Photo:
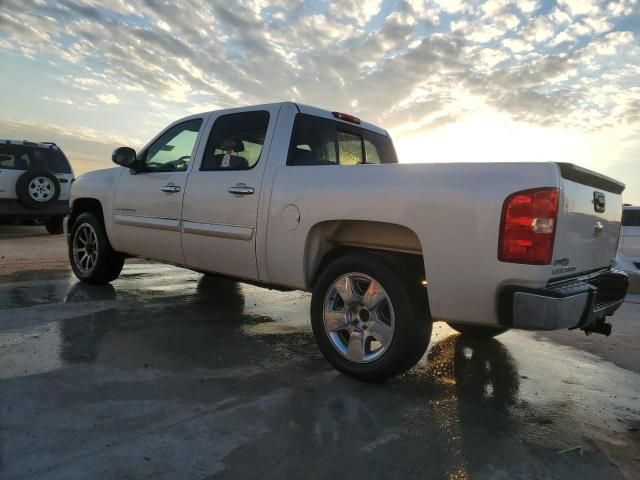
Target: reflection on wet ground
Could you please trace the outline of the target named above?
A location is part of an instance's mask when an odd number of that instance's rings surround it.
[[[68,272],[26,273],[0,278],[0,368],[1,390],[0,472],[3,478],[328,478],[620,478],[640,472],[638,433],[632,431],[640,424],[640,376],[570,348],[536,340],[529,334],[511,333],[483,342],[469,340],[438,324],[430,349],[418,366],[401,377],[382,385],[360,384],[333,371],[318,353],[309,328],[307,293],[276,292],[162,265],[132,264],[112,286],[89,286],[75,282]],[[578,445],[582,450],[557,453]]]

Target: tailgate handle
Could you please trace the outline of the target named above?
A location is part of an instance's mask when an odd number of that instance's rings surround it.
[[[605,212],[606,202],[604,193],[596,191],[594,191],[593,197],[594,197],[593,201],[594,207],[595,212],[599,213],[603,213]]]

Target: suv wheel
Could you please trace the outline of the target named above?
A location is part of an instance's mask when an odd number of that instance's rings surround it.
[[[339,258],[328,266],[320,275],[314,288],[311,305],[311,314],[313,333],[323,355],[338,370],[357,379],[368,381],[380,381],[401,373],[412,367],[423,355],[430,339],[432,322],[428,315],[426,293],[419,288],[418,282],[404,276],[390,263],[380,256],[353,254]]]
[[[16,194],[20,202],[28,208],[37,209],[41,209],[52,205],[58,198],[60,194],[60,184],[57,178],[51,172],[44,170],[28,170],[17,179],[16,186]]]
[[[45,227],[50,234],[58,235],[63,233],[63,224],[64,216],[56,216],[48,218],[45,223]]]
[[[71,229],[68,246],[70,263],[76,277],[82,281],[94,284],[106,284],[117,278],[122,270],[124,262],[124,256],[112,249],[102,223],[94,214],[87,212],[78,216]]]

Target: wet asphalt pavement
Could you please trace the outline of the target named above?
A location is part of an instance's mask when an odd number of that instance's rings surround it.
[[[403,376],[378,386],[356,382],[332,370],[316,348],[309,326],[309,294],[271,291],[163,265],[141,263],[128,265],[113,286],[93,287],[78,283],[69,271],[24,272],[0,277],[0,478],[84,478],[306,478],[506,478],[640,478],[640,375],[568,346],[541,340],[534,334],[512,331],[484,343],[467,339],[436,323],[430,349],[418,366]]]

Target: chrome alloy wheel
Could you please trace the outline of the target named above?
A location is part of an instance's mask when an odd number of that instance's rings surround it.
[[[88,223],[83,223],[76,229],[73,241],[73,254],[75,263],[79,270],[84,273],[90,272],[95,265],[98,257],[98,246],[97,235],[93,226]]]
[[[343,356],[351,361],[359,363],[369,363],[378,359],[387,351],[393,339],[395,328],[395,320],[393,308],[390,298],[382,286],[374,278],[362,273],[348,273],[339,277],[328,290],[324,300],[323,319],[325,330],[333,347]]]
[[[55,189],[53,182],[49,178],[42,176],[34,177],[29,184],[28,189],[29,194],[32,199],[38,202],[46,202],[51,199],[54,193]]]

